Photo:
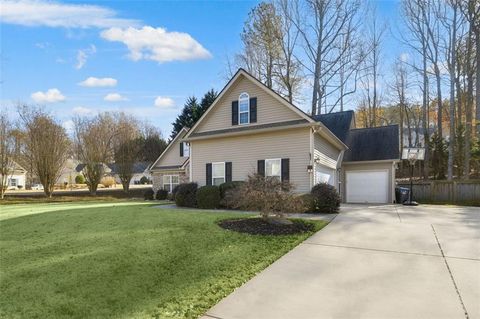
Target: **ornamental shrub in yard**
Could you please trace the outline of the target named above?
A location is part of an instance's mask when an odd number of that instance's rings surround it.
[[[156,199],[159,200],[163,200],[167,199],[168,193],[168,191],[163,189],[159,189],[156,194]]]
[[[218,208],[220,204],[220,191],[218,186],[203,186],[198,189],[196,195],[197,205],[199,208],[210,209]]]
[[[221,201],[220,202],[220,206],[225,208],[232,209],[237,208],[240,197],[240,193],[241,187],[246,183],[243,181],[233,181],[224,183],[219,186],[220,192]]]
[[[184,184],[180,184],[177,189],[175,195],[175,202],[177,206],[182,207],[196,207],[196,193],[198,188],[198,184],[196,183],[186,183]]]
[[[239,197],[238,208],[249,210],[259,211],[263,219],[267,220],[272,216],[278,219],[283,219],[286,214],[303,212],[303,202],[300,197],[293,192],[293,184],[287,181],[282,181],[276,177],[265,177],[258,174],[250,175],[244,185],[240,188]]]
[[[75,179],[75,183],[78,184],[85,184],[85,179],[83,175],[81,174],[80,174],[76,176]]]
[[[311,195],[313,200],[312,212],[319,213],[338,213],[340,205],[341,200],[339,195],[334,186],[330,185],[326,183],[321,183],[314,186],[311,191]]]
[[[149,189],[144,192],[144,199],[147,200],[153,200],[154,198],[154,194],[155,194],[153,190],[154,189]]]

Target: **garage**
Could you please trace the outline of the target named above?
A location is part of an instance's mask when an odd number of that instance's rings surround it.
[[[389,174],[388,170],[375,170],[361,171],[346,171],[346,201],[349,203],[388,203],[389,185]]]

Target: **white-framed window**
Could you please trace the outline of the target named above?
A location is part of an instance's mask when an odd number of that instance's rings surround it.
[[[279,158],[275,159],[266,159],[265,162],[265,176],[277,177],[281,179],[281,159]]]
[[[8,186],[17,187],[17,180],[16,178],[12,178],[10,180],[9,178],[9,183],[10,185]]]
[[[239,124],[249,124],[250,122],[250,99],[248,93],[245,93],[245,92],[240,94],[239,99]]]
[[[190,146],[188,142],[183,142],[183,157],[189,157],[190,155]]]
[[[223,183],[225,182],[225,162],[219,162],[217,163],[212,163],[212,185],[218,186]]]
[[[169,191],[167,192],[171,193],[175,186],[179,185],[179,175],[163,175],[163,182],[162,180],[163,185],[163,189]]]

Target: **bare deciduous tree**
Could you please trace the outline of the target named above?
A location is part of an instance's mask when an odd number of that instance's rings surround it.
[[[14,171],[15,167],[14,157],[15,147],[14,141],[11,134],[13,127],[11,120],[9,118],[7,113],[2,111],[0,114],[0,198],[3,199],[6,190],[8,186],[8,177],[12,175]]]
[[[25,148],[26,156],[32,164],[33,171],[36,174],[44,188],[45,196],[51,197],[54,190],[54,186],[61,174],[62,170],[70,152],[71,143],[65,129],[50,115],[39,108],[24,106],[19,106],[19,114],[25,129]]]
[[[87,185],[91,194],[95,195],[99,184],[104,174],[104,167],[113,159],[114,151],[114,139],[116,134],[115,119],[112,114],[107,112],[99,114],[93,118],[85,117],[78,117],[74,118],[74,135],[75,149],[78,159],[85,165],[84,172]]]
[[[350,61],[352,42],[357,38],[351,35],[358,26],[357,19],[360,12],[360,1],[338,0],[309,0],[305,2],[295,1],[291,15],[291,19],[298,31],[302,40],[307,63],[302,63],[313,84],[312,90],[311,113],[315,115],[321,112],[321,108],[326,106],[328,97],[337,92],[339,88],[338,79],[340,72]],[[348,41],[347,46],[343,41]]]
[[[128,193],[131,179],[132,179],[133,175],[134,166],[138,159],[141,146],[139,142],[140,132],[138,121],[132,116],[127,115],[124,113],[118,113],[116,121],[116,131],[115,138],[114,157],[116,169],[122,184],[124,192]]]

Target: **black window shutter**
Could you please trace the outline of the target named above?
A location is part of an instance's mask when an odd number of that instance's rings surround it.
[[[250,123],[256,123],[257,121],[257,99],[255,96],[254,98],[250,98]]]
[[[225,165],[225,182],[231,182],[232,180],[232,162],[226,162]]]
[[[180,157],[183,157],[184,153],[184,144],[182,141],[180,144]]]
[[[212,165],[211,163],[207,163],[206,166],[206,185],[212,185]]]
[[[289,181],[289,158],[285,158],[281,159],[281,180],[284,181]]]
[[[257,165],[257,173],[262,176],[265,176],[265,160],[258,160]]]
[[[238,125],[238,115],[239,117],[238,110],[238,101],[233,101],[232,104],[232,125]]]

